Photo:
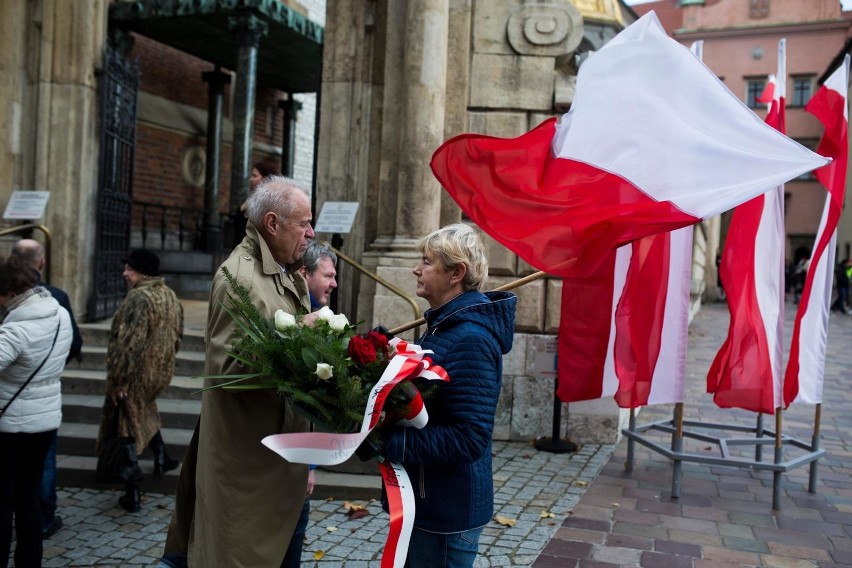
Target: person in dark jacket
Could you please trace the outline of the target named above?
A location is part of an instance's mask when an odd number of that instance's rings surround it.
[[[849,269],[852,263],[849,258],[845,258],[835,266],[835,274],[837,293],[837,298],[831,306],[831,311],[837,311],[844,314],[848,314],[852,313],[848,300],[850,282]]]
[[[480,534],[493,515],[492,434],[502,375],[502,356],[510,351],[513,343],[516,297],[506,292],[480,292],[489,269],[481,240],[472,228],[464,224],[452,224],[432,233],[420,242],[421,259],[413,271],[417,279],[416,294],[428,301],[430,308],[425,314],[428,328],[418,342],[423,348],[433,350],[432,360],[446,370],[451,379],[425,400],[430,422],[422,429],[394,426],[383,431],[384,457],[404,466],[414,489],[416,511],[406,566],[431,568],[437,566],[452,568],[474,566]]]

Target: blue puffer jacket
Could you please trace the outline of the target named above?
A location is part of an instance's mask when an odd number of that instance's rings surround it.
[[[516,296],[504,292],[484,293],[469,290],[444,305],[425,312],[428,328],[418,343],[424,348],[433,350],[432,360],[448,372],[451,381],[440,386],[425,402],[429,417],[428,425],[422,429],[395,427],[387,431],[385,458],[403,464],[411,480],[416,502],[415,526],[426,531],[445,533],[465,531],[487,524],[493,513],[492,436],[495,413],[502,380],[502,355],[509,352],[513,342]]]

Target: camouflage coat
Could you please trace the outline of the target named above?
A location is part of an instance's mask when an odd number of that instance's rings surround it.
[[[165,285],[163,278],[148,278],[139,281],[129,293],[113,317],[106,359],[107,383],[98,443],[115,435],[113,428],[117,408],[111,400],[116,390],[123,389],[127,391],[127,412],[121,413],[117,435],[131,435],[136,441],[137,453],[141,453],[162,425],[155,399],[171,381],[174,369],[176,353],[180,345],[183,331],[183,314],[182,307],[173,291]]]

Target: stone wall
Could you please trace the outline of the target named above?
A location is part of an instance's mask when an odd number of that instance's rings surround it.
[[[584,40],[582,17],[570,1],[531,4],[520,0],[413,0],[402,2],[330,1],[326,35],[319,156],[318,209],[325,200],[357,200],[362,204],[352,234],[346,236],[343,251],[410,296],[414,296],[413,267],[417,261],[416,240],[438,227],[463,219],[459,209],[435,181],[428,166],[433,151],[446,139],[466,131],[510,138],[521,134],[570,107],[577,68],[575,50]],[[533,375],[534,345],[558,332],[561,280],[542,278],[514,291],[519,297],[514,347],[506,357],[495,438],[521,440],[551,435],[554,394],[553,378]],[[366,327],[381,324],[391,328],[410,322],[417,315],[405,300],[366,277],[355,278],[354,288],[344,269],[340,287],[347,286],[342,310],[355,310]],[[625,417],[611,399],[563,406],[562,432],[581,442],[614,442]],[[506,248],[485,236],[490,272],[487,290],[536,272]],[[615,35],[612,23],[595,22],[593,37],[585,39],[590,48]],[[595,9],[606,9],[605,3],[593,2]],[[429,306],[417,299],[421,311]]]

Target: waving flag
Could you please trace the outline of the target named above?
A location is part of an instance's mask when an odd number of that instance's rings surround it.
[[[564,278],[562,292],[562,314],[559,332],[558,373],[559,379],[558,396],[564,403],[613,396],[620,407],[633,408],[650,404],[682,402],[688,319],[692,237],[693,227],[686,227],[675,231],[649,236],[622,247],[613,253],[588,277]]]
[[[649,235],[683,227],[725,211],[807,171],[824,165],[827,161],[766,125],[688,51],[666,35],[653,11],[639,19],[584,62],[579,71],[575,98],[571,110],[557,123],[553,119],[514,140],[467,134],[449,140],[435,152],[431,165],[437,178],[466,214],[486,232],[536,268],[561,276],[591,275],[616,247]]]
[[[827,330],[832,289],[838,221],[843,208],[848,154],[848,137],[847,90],[850,58],[847,54],[842,65],[832,74],[807,105],[806,109],[817,117],[824,125],[825,131],[817,151],[833,158],[833,162],[815,172],[817,178],[828,190],[812,257],[796,316],[789,359],[784,379],[784,402],[786,407],[793,402],[820,403],[822,398]]]
[[[562,279],[562,315],[559,332],[559,398],[567,403],[613,395],[618,406],[630,408],[653,404],[682,402],[688,321],[693,227],[687,227],[674,231],[648,236],[618,248],[588,277]],[[700,61],[703,41],[693,43],[691,50]]]
[[[781,403],[784,294],[783,290],[785,237],[783,203],[783,184],[735,208],[726,238],[720,268],[720,276],[727,298],[730,320],[728,336],[714,359],[707,376],[707,391],[714,394],[714,402],[723,409],[732,407],[772,414]],[[778,73],[770,79],[762,98],[771,104],[765,122],[783,133],[785,128],[786,42],[783,38],[778,44]]]

